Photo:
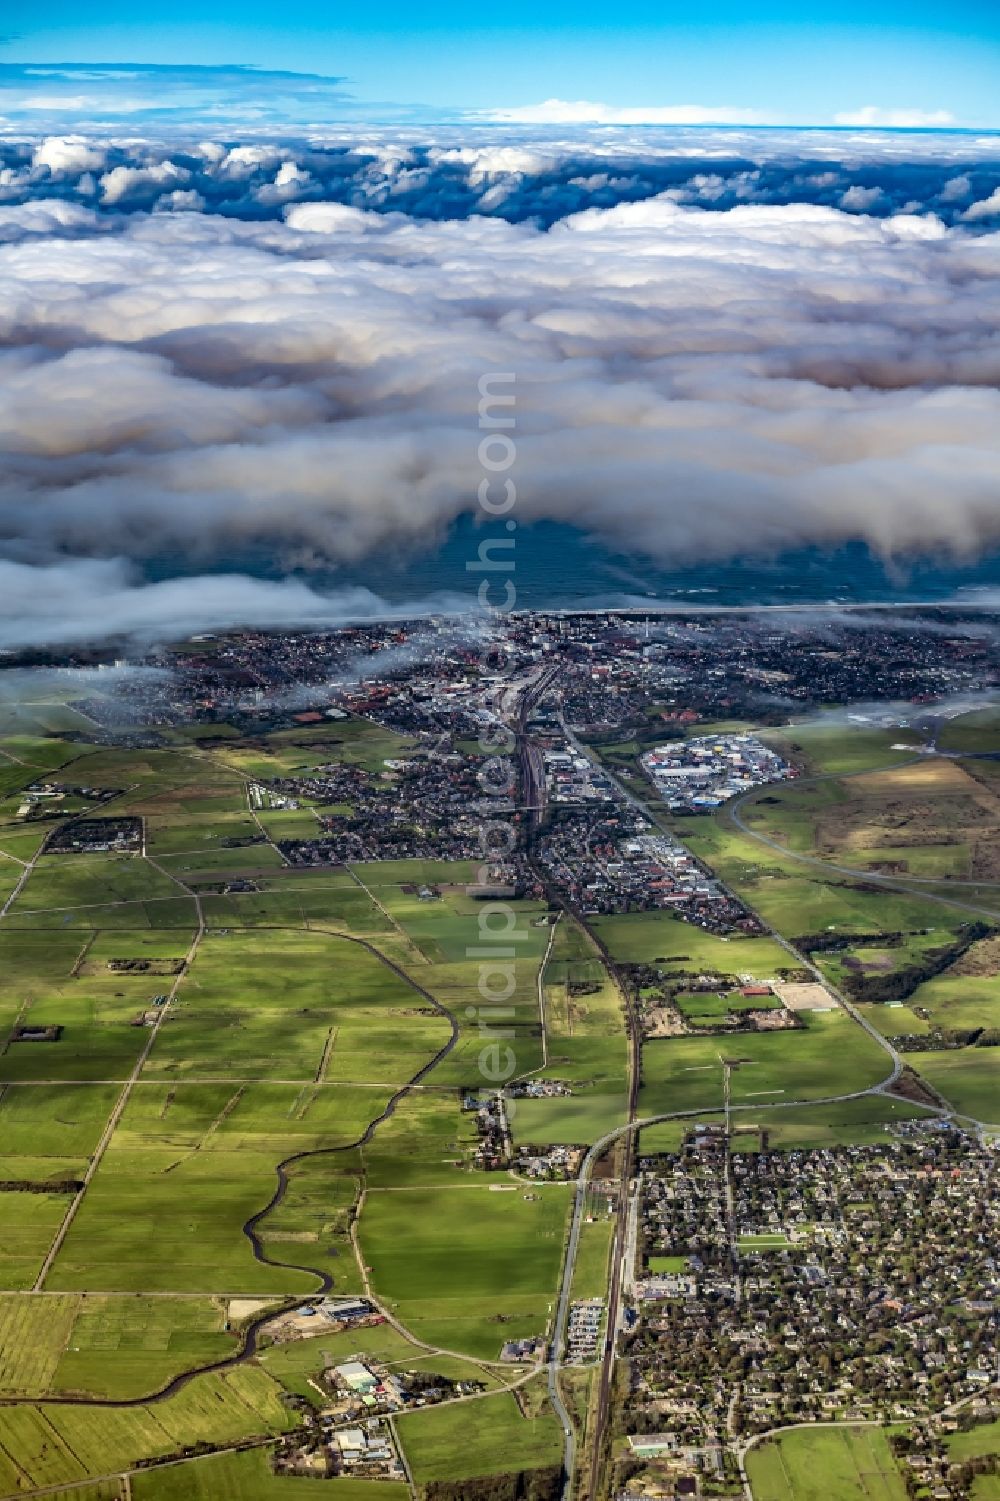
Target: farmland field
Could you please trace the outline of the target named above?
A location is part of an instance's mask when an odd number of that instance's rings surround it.
[[[510,1472],[559,1462],[562,1441],[554,1415],[544,1408],[538,1415],[524,1416],[512,1395],[498,1395],[480,1399],[464,1407],[446,1408],[404,1415],[398,1423],[401,1440],[418,1484],[437,1479],[464,1479],[495,1472],[499,1457]]]
[[[746,1460],[754,1501],[903,1501],[907,1493],[884,1434],[876,1427],[837,1427],[789,1431],[751,1450]]]
[[[123,1398],[138,1390],[153,1390],[190,1366],[226,1356],[236,1347],[234,1337],[223,1332],[225,1309],[221,1301],[210,1299],[175,1299],[69,1294],[43,1299],[26,1299],[11,1295],[0,1297],[0,1393],[38,1396],[57,1391]]]
[[[751,974],[758,978],[765,978],[788,966],[788,957],[777,945],[765,938],[720,938],[680,921],[667,913],[637,913],[595,919],[593,927],[617,960],[627,963],[656,963],[692,973],[702,972],[726,975]]]
[[[0,1483],[4,1495],[25,1488],[81,1480],[133,1464],[139,1457],[169,1455],[190,1442],[223,1443],[290,1427],[293,1419],[279,1400],[279,1389],[260,1369],[247,1369],[196,1378],[181,1392],[154,1407],[103,1408],[100,1425],[94,1423],[93,1409],[75,1405],[29,1404],[6,1409],[4,1452],[0,1459]]]
[[[67,1199],[61,1194],[36,1194],[28,1192],[7,1191],[0,1194],[0,1287],[7,1289],[29,1288],[33,1283],[53,1237],[61,1223],[67,1208]]]
[[[481,1099],[514,1079],[501,1105],[512,1145],[589,1145],[627,1122],[635,993],[664,979],[675,990],[681,1033],[642,1041],[637,1119],[689,1113],[730,1127],[727,1154],[876,1144],[925,1112],[919,1104],[871,1091],[889,1076],[890,1056],[833,997],[786,1030],[718,1031],[728,1013],[779,1007],[778,996],[742,997],[747,982],[802,978],[799,955],[776,938],[809,937],[832,985],[915,970],[959,936],[967,919],[917,889],[888,889],[801,863],[800,855],[926,875],[943,886],[972,873],[989,898],[988,838],[994,788],[987,777],[898,755],[882,731],[794,730],[799,755],[827,782],[786,787],[745,807],[750,835],[720,816],[684,821],[681,837],[774,926],[770,933],[718,932],[663,911],[610,912],[586,923],[529,876],[502,907],[469,891],[480,869],[472,860],[334,858],[313,869],[285,844],[319,830],[313,794],[283,808],[284,779],[334,766],[372,774],[391,816],[399,779],[385,761],[414,751],[415,741],[364,720],[333,720],[252,734],[227,725],[168,727],[143,746],[55,743],[39,715],[79,730],[72,708],[38,705],[9,746],[25,763],[0,764],[0,896],[24,879],[0,926],[0,1134],[6,1155],[0,1197],[0,1496],[69,1485],[86,1501],[270,1501],[322,1493],[337,1501],[424,1501],[424,1487],[558,1465],[566,1451],[543,1373],[499,1356],[509,1340],[551,1341],[576,1184],[533,1180],[487,1152]],[[275,1476],[274,1442],[334,1400],[330,1366],[352,1360],[476,1385],[459,1403],[415,1405],[393,1420],[414,1482]],[[864,1014],[884,1036],[924,1038],[936,1028],[994,1027],[999,957],[987,935],[897,1004],[863,1000]],[[83,759],[87,780],[136,823],[129,850],[42,851],[44,832],[19,820],[21,789],[43,772]],[[899,1501],[898,1478],[880,1433],[860,1427],[817,1434],[832,1501]],[[574,1300],[606,1294],[624,1147],[620,1136],[596,1166],[568,1289]],[[956,1109],[984,1119],[996,1086],[994,1048],[937,1046],[907,1059]],[[803,1444],[793,1434],[750,1453],[755,1501],[820,1501]],[[322,1295],[374,1300],[376,1318],[323,1332]],[[765,1222],[732,1244],[758,1268],[794,1243]],[[639,1155],[681,1150],[686,1122],[670,1120],[641,1128]],[[566,1399],[584,1430],[597,1365],[564,1372]],[[248,1320],[303,1309],[295,1339],[246,1333]],[[946,850],[926,802],[963,831]],[[640,1265],[669,1273],[690,1260],[640,1252]],[[501,1002],[484,1003],[483,969],[506,982]],[[86,811],[84,793],[71,792],[66,817]]]
[[[6,1400],[0,1495],[43,1484],[77,1485],[80,1501],[119,1501],[120,1484],[87,1479],[192,1445],[275,1437],[296,1421],[283,1393],[313,1401],[327,1355],[356,1353],[356,1335],[275,1347],[142,1406],[174,1378],[234,1357],[240,1340],[229,1310],[313,1294],[323,1276],[339,1294],[364,1294],[367,1276],[416,1336],[473,1356],[436,1356],[437,1373],[500,1388],[477,1358],[495,1359],[506,1338],[546,1333],[559,1276],[570,1193],[559,1186],[535,1204],[517,1187],[498,1195],[470,1169],[478,1135],[460,1093],[478,1078],[483,1029],[465,1014],[479,970],[466,951],[481,939],[480,906],[465,893],[478,868],[472,862],[397,860],[315,870],[289,867],[268,839],[304,836],[317,826],[311,810],[255,812],[246,781],[340,760],[375,771],[408,741],[353,721],[244,742],[237,734],[190,735],[158,749],[100,748],[86,753],[90,783],[116,790],[119,811],[142,821],[142,846],[127,853],[42,853],[0,926],[0,960],[7,981],[0,1004],[0,1119],[6,1180],[0,1195],[0,1400]],[[231,1498],[300,1495],[310,1482],[273,1476],[267,1448],[141,1472],[131,1480],[133,1496]],[[619,999],[598,987],[586,1017],[569,1016],[554,1067],[585,1076],[602,1048],[609,1054],[596,1082],[620,1104],[625,1072]],[[551,931],[541,902],[514,904],[522,938],[516,966],[514,1050],[523,1070],[540,1063],[542,1019],[536,982]],[[9,891],[45,834],[16,824],[18,787],[80,753],[25,739],[7,742],[36,758],[8,775],[11,825],[0,824],[0,850],[9,851]],[[426,1370],[427,1349],[387,1326],[366,1333],[368,1356]],[[387,1482],[335,1480],[326,1487],[334,1501],[392,1501],[409,1490]],[[527,1457],[555,1432],[543,1393],[537,1413],[514,1427]],[[266,1209],[288,1158],[281,1201],[260,1219],[256,1255],[246,1228]],[[388,1103],[431,1063],[436,1069],[421,1089]],[[414,895],[425,881],[441,889],[433,905]],[[450,1010],[457,1013],[460,1036],[452,1053]],[[97,1424],[87,1399],[106,1401]]]
[[[317,1482],[311,1478],[274,1476],[266,1451],[258,1449],[240,1454],[226,1454],[159,1468],[138,1476],[132,1482],[132,1494],[136,1501],[287,1501],[315,1501]],[[327,1481],[322,1488],[323,1496],[332,1501],[407,1501],[407,1486],[384,1482],[345,1479]]]
[[[544,1327],[561,1260],[569,1199],[568,1190],[555,1184],[528,1201],[519,1186],[509,1183],[502,1186],[458,1186],[432,1189],[372,1190],[361,1224],[361,1244],[374,1287],[414,1332],[429,1342],[487,1359],[496,1359],[503,1340],[539,1333]],[[502,1301],[504,1322],[497,1321]]]
[[[914,1063],[921,1075],[960,1113],[993,1125],[1000,1124],[1000,1059],[995,1048],[965,1048],[940,1052],[926,1052],[914,1056]]]
[[[640,1097],[640,1114],[650,1115],[697,1109],[716,1110],[722,1105],[725,1064],[731,1066],[731,1094],[734,1105],[760,1107],[776,1102],[793,1102],[849,1093],[878,1084],[890,1070],[885,1053],[841,1010],[808,1013],[805,1030],[738,1034],[731,1037],[680,1037],[648,1040],[643,1049],[643,1084]]]
[[[627,1106],[627,1057],[623,998],[600,961],[592,940],[576,923],[564,918],[555,927],[550,954],[543,973],[545,1020],[548,1043],[548,1063],[537,1075],[570,1084],[573,1094],[511,1101],[511,1127],[515,1140],[536,1144],[589,1142],[623,1122]]]

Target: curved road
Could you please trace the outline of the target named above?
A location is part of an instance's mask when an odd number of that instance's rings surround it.
[[[749,825],[742,816],[742,810],[772,792],[774,784],[768,784],[742,793],[723,806],[716,815],[719,822],[731,821],[740,832],[765,847],[811,868],[881,886],[926,900],[934,901],[996,921],[1000,916],[1000,908],[988,909],[942,895],[939,890],[914,892],[913,886],[939,886],[981,888],[1000,884],[986,880],[972,881],[921,876],[893,876],[845,865],[792,849]],[[796,779],[793,785],[797,788],[829,781],[845,781],[861,775],[872,775],[874,771],[892,771],[916,764],[915,758],[879,768],[870,768],[844,773],[827,773]]]

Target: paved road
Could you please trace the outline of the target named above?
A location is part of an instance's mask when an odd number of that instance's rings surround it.
[[[839,875],[943,904],[995,921],[1000,913],[1000,907],[988,909],[945,896],[938,889],[927,891],[912,891],[913,886],[951,887],[981,889],[997,883],[986,880],[969,881],[942,877],[894,876],[850,866],[791,849],[785,844],[757,830],[743,818],[743,809],[768,793],[772,789],[766,785],[741,794],[723,806],[717,816],[720,822],[730,821],[744,835],[787,858],[830,875]],[[797,779],[793,785],[798,788],[828,781],[845,781],[857,776],[872,774],[872,768],[845,773],[829,773]],[[912,759],[874,770],[889,771],[911,766],[915,763]]]
[[[572,1217],[557,1307],[547,1376],[549,1394],[563,1427],[565,1443],[563,1499],[568,1501],[572,1493],[576,1456],[576,1440],[572,1423],[562,1400],[558,1383],[566,1337],[574,1271],[592,1171],[595,1164],[617,1140],[638,1127],[639,1122],[627,1122],[598,1139],[588,1150],[582,1161],[576,1182]],[[611,1305],[609,1300],[607,1326],[607,1338],[613,1351],[614,1335]],[[626,1198],[628,1185],[623,1178],[622,1195]],[[619,1253],[615,1259],[620,1270],[623,1257]],[[597,1429],[596,1438],[601,1436]]]
[[[636,1115],[640,1074],[638,1023],[632,1012],[630,994],[607,947],[578,910],[571,913],[588,934],[620,994],[629,1035],[629,1075],[626,1129],[613,1132],[590,1148],[581,1166],[559,1300],[548,1377],[550,1395],[564,1431],[564,1501],[571,1497],[576,1459],[576,1442],[570,1418],[559,1393],[558,1378],[568,1318],[570,1294],[591,1165],[608,1145],[624,1134],[624,1149],[621,1164],[621,1190],[611,1258],[611,1274],[608,1293],[605,1347],[600,1369],[594,1419],[590,1493],[596,1497],[601,1467],[603,1436],[608,1421],[628,1229],[629,1203],[628,1190],[632,1175],[633,1140],[628,1130]],[[515,719],[525,807],[529,809],[528,860],[536,876],[552,901],[570,911],[561,893],[553,887],[546,872],[532,859],[531,842],[547,811],[543,757],[524,731],[531,710],[556,681],[560,672],[556,666],[543,673],[524,693]],[[560,714],[562,727],[571,743],[576,744]]]
[[[597,1494],[603,1434],[608,1419],[615,1354],[615,1332],[618,1322],[623,1264],[627,1251],[628,1180],[631,1176],[632,1136],[628,1135],[629,1148],[623,1168],[622,1205],[614,1249],[608,1307],[609,1337],[602,1364],[593,1435],[593,1455],[590,1488],[592,1496]],[[755,913],[765,931],[790,957],[796,966],[806,971],[888,1056],[891,1066],[890,1073],[878,1086],[831,1099],[857,1098],[887,1089],[897,1080],[903,1070],[903,1060],[896,1050],[827,979],[815,964]],[[615,1137],[636,1130],[638,1064],[633,1060],[628,1123],[600,1141],[596,1147],[603,1151]],[[651,814],[645,801],[624,783],[611,767],[601,762],[602,769],[622,797],[650,819]],[[561,716],[562,727],[568,741],[580,754],[594,758],[588,748],[579,741]],[[795,1103],[822,1104],[830,1101],[768,1102],[768,1108],[788,1107]],[[760,1109],[759,1103],[741,1106],[731,1104],[727,1099],[727,1111]],[[613,962],[603,945],[599,943],[611,973],[615,973]],[[568,1297],[567,1282],[571,1280],[572,1269],[567,1256],[568,1270],[562,1293]],[[632,1021],[633,1049],[637,1046],[638,1028]],[[684,1116],[696,1116],[706,1113],[702,1110],[677,1113]],[[575,1259],[577,1241],[571,1235],[570,1249]],[[559,1344],[554,1347],[553,1360],[559,1360]],[[746,900],[729,891],[732,897],[747,906]],[[728,889],[712,872],[722,890]],[[589,1152],[584,1167],[593,1160]],[[622,991],[627,1003],[627,992],[623,986]],[[656,1119],[675,1119],[675,1115]],[[568,1482],[565,1497],[570,1494]]]
[[[712,875],[720,887],[737,902],[751,910],[770,938],[780,946],[795,962],[796,966],[808,971],[815,982],[821,985],[835,1003],[845,1010],[888,1055],[892,1061],[892,1073],[883,1083],[882,1088],[888,1087],[900,1076],[904,1061],[890,1041],[883,1037],[846,997],[832,985],[823,973],[806,954],[796,948],[750,906],[745,897],[731,890],[713,870]],[[784,854],[789,853],[782,845],[755,834],[738,819],[738,807],[754,796],[767,792],[764,786],[742,795],[725,805],[725,813],[733,815],[741,830],[767,843]],[[605,767],[605,772],[622,795],[649,818],[651,814],[645,802],[624,784],[611,769]],[[821,777],[796,780],[795,786],[799,787],[810,782],[830,779],[829,773]],[[817,859],[811,862],[826,870],[833,869]],[[672,836],[683,845],[683,840],[674,832]],[[866,874],[858,872],[846,872],[853,875]]]

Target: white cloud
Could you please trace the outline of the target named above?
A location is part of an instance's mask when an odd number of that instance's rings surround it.
[[[96,231],[100,226],[92,210],[60,199],[36,199],[25,204],[6,206],[0,210],[0,242],[7,240],[17,241],[28,236],[59,236],[76,232]]]
[[[429,224],[324,203],[289,207],[286,224],[253,224],[196,215],[133,216],[112,238],[62,239],[0,252],[0,273],[25,347],[0,368],[0,407],[12,414],[0,511],[39,544],[98,549],[127,537],[138,555],[178,550],[205,556],[251,539],[345,561],[437,534],[475,499],[475,446],[469,434],[470,395],[483,368],[516,369],[526,397],[519,441],[524,515],[574,521],[662,556],[721,556],[754,540],[775,546],[867,535],[892,548],[997,533],[996,505],[982,508],[980,474],[997,461],[1000,395],[981,388],[992,357],[982,329],[993,280],[967,275],[977,243],[929,218],[870,219],[815,205],[746,205],[722,212],[683,208],[664,198],[575,214],[548,231],[484,219]],[[82,349],[56,359],[36,353],[69,331]],[[928,507],[947,470],[949,507]],[[120,344],[154,346],[156,356]]]
[[[844,210],[859,213],[866,213],[877,204],[882,197],[882,190],[877,187],[865,188],[855,183],[840,196],[840,205]]]
[[[509,145],[493,145],[433,151],[431,155],[434,161],[443,164],[459,164],[468,168],[470,181],[478,181],[489,177],[513,174],[537,174],[552,170],[558,164],[558,154],[544,149]]]
[[[834,125],[841,126],[887,128],[945,128],[956,124],[954,115],[945,109],[933,110],[886,108],[870,105],[854,111],[834,115]]]
[[[118,634],[142,641],[176,638],[195,630],[219,630],[249,625],[266,628],[328,627],[351,622],[410,617],[419,613],[452,613],[469,608],[469,600],[444,596],[393,605],[363,587],[349,587],[325,593],[297,580],[269,581],[238,574],[201,575],[149,583],[138,578],[125,558],[67,560],[42,567],[0,560],[0,597],[5,602],[0,617],[0,646],[11,648],[103,640]]]
[[[967,209],[962,217],[967,220],[974,220],[991,217],[1000,216],[1000,187],[987,198],[974,203]]]
[[[102,169],[106,160],[106,152],[101,146],[78,135],[47,138],[37,146],[32,157],[32,166],[37,169],[46,168],[53,175],[73,175]]]
[[[256,191],[255,195],[259,202],[266,204],[280,204],[294,199],[309,188],[313,183],[313,179],[309,171],[302,168],[292,160],[285,160],[278,169],[273,181],[263,185]]]
[[[179,189],[163,195],[157,199],[154,205],[154,211],[161,212],[202,212],[206,206],[205,198],[195,190],[190,189],[184,190]]]
[[[221,171],[229,176],[244,177],[251,175],[259,167],[275,167],[281,162],[283,153],[279,147],[268,145],[246,145],[230,149],[221,162]]]
[[[619,546],[680,563],[861,538],[886,551],[970,552],[1000,544],[995,476],[1000,457],[1000,404],[991,331],[1000,310],[997,237],[928,214],[950,175],[954,141],[924,152],[917,211],[879,218],[813,202],[718,204],[726,169],[692,165],[689,189],[713,208],[678,204],[673,189],[627,202],[642,167],[620,136],[608,161],[603,138],[540,132],[517,147],[544,163],[602,155],[593,183],[610,208],[570,190],[552,227],[474,215],[433,220],[327,201],[286,205],[283,219],[211,212],[220,178],[194,173],[185,189],[149,179],[171,162],[166,147],[142,142],[128,156],[135,179],[105,178],[146,205],[186,206],[197,182],[208,213],[148,213],[119,195],[110,214],[60,200],[0,208],[0,555],[8,571],[0,580],[0,642],[109,629],[188,629],[244,621],[290,624],[340,607],[320,590],[222,582],[221,561],[253,549],[285,565],[335,567],[433,546],[457,517],[476,511],[478,381],[484,370],[516,370],[519,515],[574,524]],[[431,163],[420,155],[422,203],[452,204],[473,177],[518,192],[531,167],[482,134]],[[291,185],[305,169],[325,191],[323,150],[310,145],[234,182],[249,203],[262,180]],[[170,557],[201,577],[160,586],[140,582],[144,560]],[[769,149],[795,182],[804,153],[784,131]],[[819,186],[834,200],[851,186],[852,173],[840,163]],[[871,148],[879,163],[901,151],[899,136]],[[544,168],[528,194],[563,190]],[[395,147],[385,149],[398,177],[414,170]],[[362,203],[367,164],[346,180]],[[983,203],[994,179],[977,163]]]
[[[966,174],[961,174],[946,181],[940,195],[942,201],[949,202],[958,201],[968,196],[971,190],[971,178]]]
[[[620,107],[597,102],[550,99],[538,104],[478,111],[476,116],[501,122],[525,124],[678,125],[730,124],[754,125],[773,121],[774,117],[758,111],[726,105],[704,106],[691,104]]]
[[[134,194],[137,190],[141,191],[185,183],[189,178],[189,172],[169,160],[142,167],[117,166],[102,176],[100,182],[103,191],[102,202],[107,205],[114,204]]]
[[[386,227],[386,220],[380,216],[346,205],[334,203],[291,204],[284,212],[285,222],[291,229],[302,232],[327,234],[339,231],[363,231],[369,228],[380,229]]]

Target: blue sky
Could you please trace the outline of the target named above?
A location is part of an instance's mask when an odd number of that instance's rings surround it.
[[[547,100],[586,101],[644,112],[683,105],[699,106],[717,117],[789,123],[912,123],[948,123],[974,127],[1000,124],[1000,8],[991,0],[956,0],[945,7],[925,1],[855,0],[804,6],[785,0],[718,0],[706,16],[667,0],[635,0],[614,7],[581,0],[512,0],[479,8],[453,0],[430,0],[419,9],[390,0],[375,6],[331,7],[326,0],[292,0],[280,6],[255,0],[150,0],[138,10],[133,0],[100,0],[83,25],[77,0],[52,0],[42,8],[15,0],[5,10],[6,39],[0,57],[4,63],[133,62],[217,65],[237,63],[335,75],[361,104],[420,103],[429,111],[523,109]]]

